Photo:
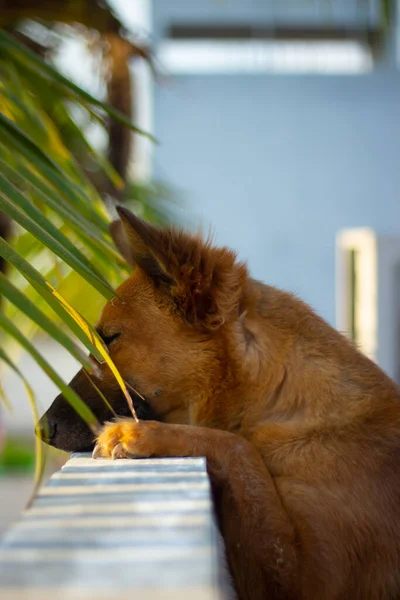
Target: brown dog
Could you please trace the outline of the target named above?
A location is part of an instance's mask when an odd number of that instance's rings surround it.
[[[205,456],[214,488],[217,513],[239,599],[384,600],[400,598],[400,400],[398,387],[374,364],[294,296],[250,279],[245,265],[237,262],[234,253],[177,230],[157,230],[121,207],[121,220],[112,225],[112,236],[126,259],[138,268],[118,290],[118,299],[105,306],[98,327],[123,378],[147,399],[139,407],[144,418],[159,419],[137,423],[129,418],[105,425],[98,438],[94,454],[115,458],[123,456]],[[69,450],[92,447],[91,433],[70,410],[60,396],[46,414],[50,422],[50,444]],[[103,377],[96,382],[119,414],[129,414],[116,384],[105,366],[101,366]],[[108,412],[82,372],[73,381],[74,387],[104,421]]]

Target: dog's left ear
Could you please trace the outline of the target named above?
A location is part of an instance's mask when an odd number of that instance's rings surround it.
[[[109,225],[110,234],[118,250],[130,266],[138,266],[150,276],[157,285],[161,283],[171,285],[173,281],[162,267],[162,257],[157,255],[162,246],[161,241],[162,231],[141,220],[130,211],[124,207],[118,205],[117,210],[121,220],[116,220]]]
[[[200,236],[192,236],[185,232],[171,228],[159,229],[141,220],[124,207],[117,207],[118,212],[121,218],[121,222],[115,222],[111,227],[111,234],[117,246],[130,265],[138,265],[173,302],[175,311],[192,324],[207,330],[214,330],[230,320],[237,318],[239,311],[239,305],[247,276],[247,269],[244,264],[236,262],[236,254],[225,248],[213,247],[209,241],[203,242]]]

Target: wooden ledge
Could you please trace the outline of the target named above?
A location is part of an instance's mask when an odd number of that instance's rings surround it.
[[[88,454],[74,454],[61,471],[54,474],[46,485],[42,487],[33,504],[0,541],[0,600],[44,600],[58,598],[65,600],[101,599],[182,600],[221,600],[230,597],[219,534],[215,524],[210,486],[204,458],[150,459],[112,461],[103,459],[92,460]]]

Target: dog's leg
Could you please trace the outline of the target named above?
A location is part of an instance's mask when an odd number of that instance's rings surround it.
[[[302,597],[297,588],[298,565],[295,544],[295,531],[282,505],[273,481],[254,446],[239,436],[223,431],[183,425],[172,425],[155,422],[135,422],[131,420],[122,420],[106,425],[99,436],[94,456],[110,456],[114,458],[130,456],[141,457],[206,456],[207,466],[213,485],[217,511],[221,529],[226,545],[228,559],[240,600],[297,599]]]

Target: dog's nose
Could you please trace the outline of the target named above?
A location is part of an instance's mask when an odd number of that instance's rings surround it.
[[[55,436],[57,428],[56,422],[49,420],[45,419],[41,419],[36,425],[35,430],[36,435],[46,442],[50,442]]]

